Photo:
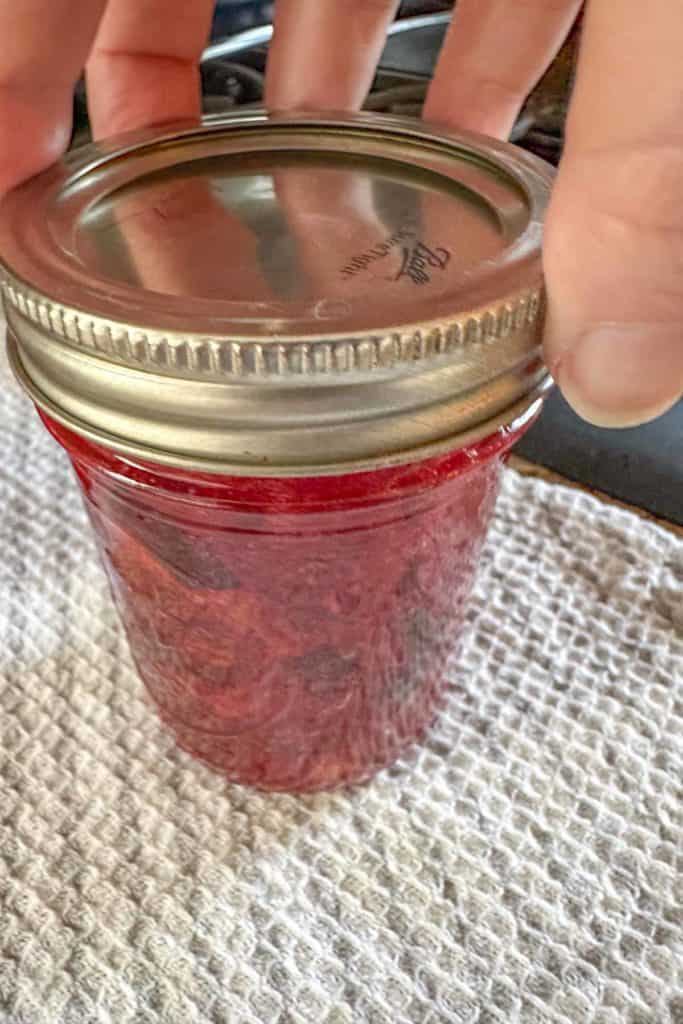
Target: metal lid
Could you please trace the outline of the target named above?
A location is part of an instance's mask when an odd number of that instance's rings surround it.
[[[0,208],[0,249],[10,355],[20,378],[42,409],[75,431],[122,452],[166,463],[218,472],[289,474],[337,471],[405,459],[447,448],[510,421],[537,398],[547,379],[539,357],[542,306],[541,227],[552,175],[544,163],[512,147],[476,136],[447,134],[414,120],[368,116],[272,115],[250,111],[121,138],[82,149],[9,195]]]

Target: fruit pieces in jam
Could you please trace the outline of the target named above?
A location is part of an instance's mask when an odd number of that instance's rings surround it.
[[[412,465],[344,476],[280,479],[228,478],[133,463],[46,421],[73,460],[138,670],[161,714],[182,747],[239,782],[266,789],[308,791],[362,780],[391,762],[430,725],[445,692],[447,661],[457,647],[477,559],[495,499],[501,461],[515,437],[504,431],[472,448]]]

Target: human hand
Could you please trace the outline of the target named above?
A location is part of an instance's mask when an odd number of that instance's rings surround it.
[[[683,100],[680,46],[683,36],[683,7],[666,0],[654,0],[644,20],[634,0],[623,0],[617,21],[610,0],[590,0],[579,76],[568,127],[567,149],[557,182],[546,233],[545,262],[549,296],[546,360],[576,410],[599,424],[628,425],[650,419],[672,405],[683,392],[683,148],[679,123]],[[73,85],[86,63],[92,126],[96,136],[199,115],[198,59],[209,31],[214,0],[21,0],[0,0],[0,38],[13,40],[0,61],[0,193],[47,166],[63,152],[70,134]],[[429,120],[500,135],[507,134],[523,100],[556,51],[581,5],[580,0],[460,0],[456,22],[449,34],[424,113]],[[277,108],[351,109],[361,105],[398,2],[388,0],[277,0],[275,33],[267,80],[267,102]]]
[[[0,39],[4,42],[0,59],[0,196],[19,182],[40,171],[62,155],[70,140],[74,87],[85,66],[86,70],[90,117],[95,136],[100,137],[147,126],[157,122],[196,118],[200,112],[199,59],[209,35],[215,0],[9,0],[0,0]]]
[[[622,0],[615,12],[614,0],[588,0],[579,71],[567,128],[566,148],[549,213],[544,246],[549,309],[545,345],[547,363],[568,400],[583,417],[603,426],[629,426],[652,419],[674,404],[683,392],[683,9],[671,0],[653,0],[645,16],[638,0]],[[450,126],[506,137],[524,100],[555,55],[581,7],[581,0],[460,0],[425,105],[425,119]],[[371,82],[398,0],[276,0],[275,35],[270,49],[266,101],[276,109],[352,109],[360,106]]]

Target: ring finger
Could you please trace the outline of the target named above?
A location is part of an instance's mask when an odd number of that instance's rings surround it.
[[[209,36],[214,0],[109,0],[88,62],[87,73],[90,114],[95,135],[100,136],[145,127],[158,122],[196,118],[200,112],[199,58]]]

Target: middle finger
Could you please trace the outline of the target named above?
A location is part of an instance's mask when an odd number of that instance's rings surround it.
[[[398,0],[278,0],[275,7],[274,34],[269,53],[266,83],[266,103],[272,109],[350,110],[360,108],[370,87],[385,41],[388,28],[397,10]]]

